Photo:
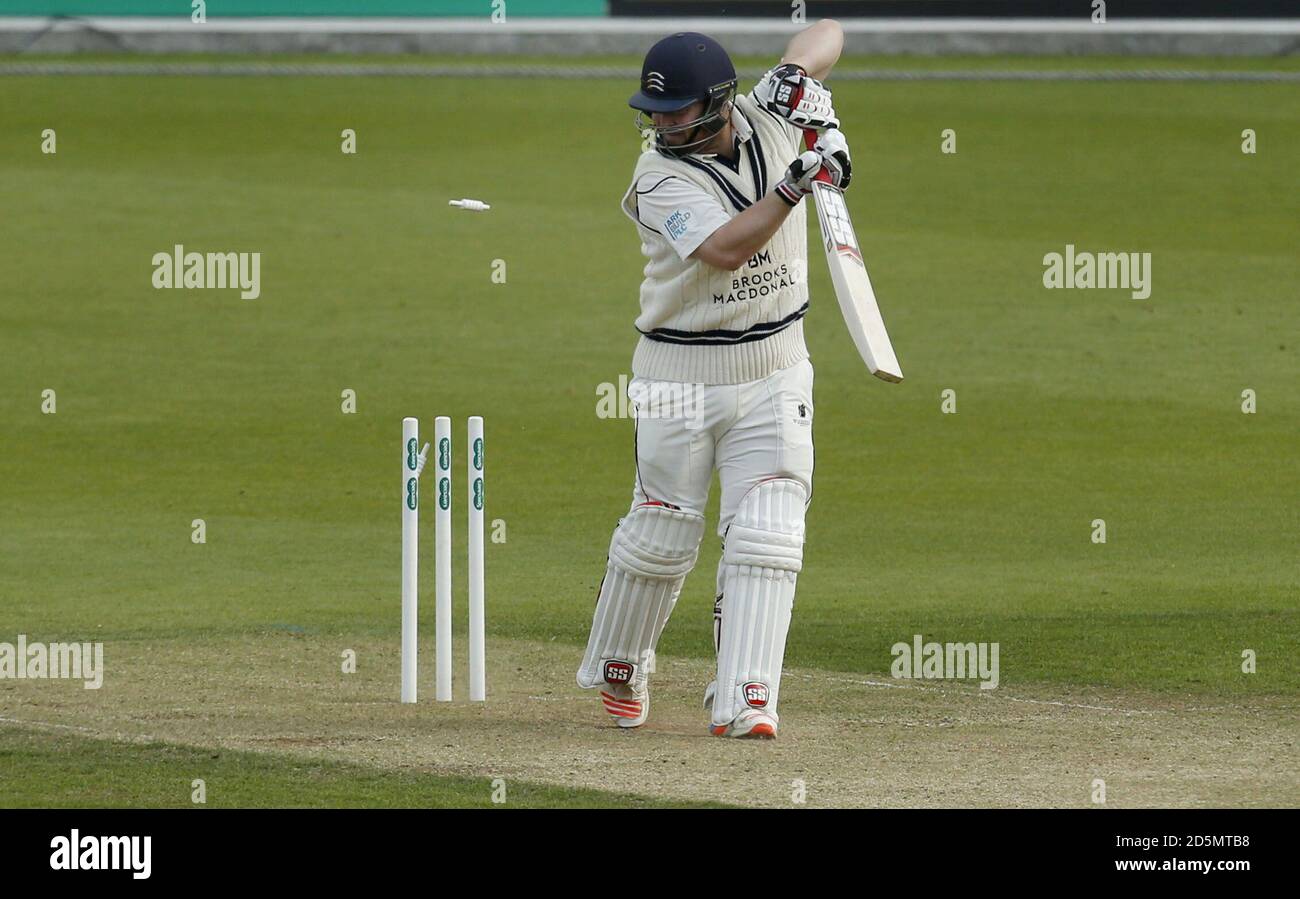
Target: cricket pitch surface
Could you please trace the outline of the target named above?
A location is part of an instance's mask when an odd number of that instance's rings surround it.
[[[6,691],[0,726],[52,730],[127,742],[150,741],[341,761],[387,770],[495,778],[652,796],[770,807],[1085,807],[1093,804],[1097,778],[1105,782],[1105,805],[1114,807],[1293,806],[1300,801],[1296,764],[1300,722],[1296,701],[1286,697],[1198,698],[1135,691],[954,686],[803,669],[788,670],[781,689],[781,733],[776,741],[730,741],[708,736],[701,698],[712,671],[707,660],[662,658],[651,682],[651,719],[638,731],[619,731],[601,710],[596,692],[577,689],[573,680],[581,649],[557,643],[489,640],[489,702],[471,705],[465,698],[464,642],[456,644],[456,702],[434,702],[432,639],[420,657],[420,703],[398,703],[398,645],[375,638],[359,641],[317,635],[267,634],[202,642],[114,642],[107,648],[103,688],[89,691],[76,681],[12,681]],[[356,651],[357,673],[342,673],[342,653]]]

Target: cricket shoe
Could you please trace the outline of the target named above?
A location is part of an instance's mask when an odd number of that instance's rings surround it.
[[[716,736],[757,739],[774,739],[777,735],[778,722],[775,716],[770,713],[756,709],[745,709],[729,723],[724,725],[714,725],[710,727],[711,733]]]
[[[600,690],[600,694],[605,710],[615,721],[620,728],[634,728],[643,725],[648,717],[649,705],[648,686],[638,692],[626,684],[608,685]]]
[[[714,735],[759,738],[772,738],[776,736],[777,723],[774,717],[770,722],[750,721],[745,725],[738,727],[740,720],[744,713],[731,723],[731,725],[711,727],[711,731]],[[717,682],[713,681],[707,687],[704,695],[703,704],[704,709],[711,712],[717,690]]]

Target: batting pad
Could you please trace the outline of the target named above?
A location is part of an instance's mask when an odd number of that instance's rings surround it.
[[[611,539],[606,573],[601,587],[587,649],[576,679],[581,687],[594,687],[603,683],[627,683],[637,690],[644,688],[646,676],[654,670],[654,649],[679,595],[685,577],[694,566],[704,530],[703,515],[660,506],[641,504],[619,523]]]
[[[775,716],[786,641],[798,574],[801,569],[805,528],[806,488],[798,481],[780,478],[761,482],[746,494],[727,533],[723,555],[723,590],[718,638],[717,692],[713,706],[713,725],[726,725],[747,708],[761,709]]]

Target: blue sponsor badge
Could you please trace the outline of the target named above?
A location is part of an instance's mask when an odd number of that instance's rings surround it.
[[[671,238],[675,240],[681,239],[685,235],[689,229],[689,224],[692,217],[690,210],[678,210],[666,219],[665,225]]]

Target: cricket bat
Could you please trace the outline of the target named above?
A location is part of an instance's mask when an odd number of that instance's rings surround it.
[[[842,191],[831,183],[830,175],[823,169],[816,176],[812,190],[830,274],[845,323],[862,358],[873,375],[888,382],[902,382],[903,376],[880,312]],[[805,146],[811,150],[817,138],[816,130],[805,129]]]

